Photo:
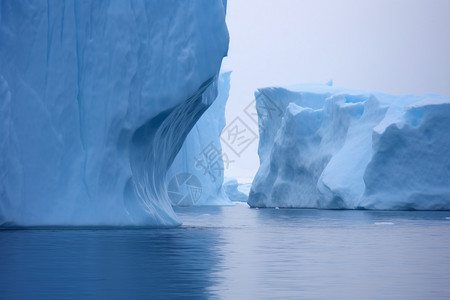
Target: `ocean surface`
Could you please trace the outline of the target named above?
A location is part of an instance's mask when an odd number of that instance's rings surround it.
[[[64,230],[60,229],[30,230],[0,230],[0,299],[6,299],[81,299],[175,299],[179,298],[194,299],[393,299],[450,299],[450,212],[405,212],[279,209],[252,209],[243,204],[228,207],[176,208],[184,225],[173,229],[154,229]]]

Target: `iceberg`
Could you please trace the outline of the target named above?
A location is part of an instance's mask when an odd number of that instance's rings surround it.
[[[176,226],[180,223],[173,210],[167,194],[166,174],[191,129],[217,96],[217,81],[222,59],[228,52],[228,33],[225,21],[225,1],[218,0],[208,1],[68,1],[7,1],[2,3],[0,29],[0,149],[0,226]]]
[[[239,183],[237,179],[232,177],[228,177],[224,179],[223,187],[227,195],[231,201],[236,202],[247,202],[248,198],[248,193],[249,191],[248,184]]]
[[[222,186],[224,179],[224,170],[227,166],[228,161],[222,157],[222,148],[220,140],[220,135],[225,125],[225,106],[229,95],[230,85],[230,78],[231,72],[225,72],[219,75],[217,98],[200,118],[189,133],[186,138],[183,145],[167,173],[166,180],[168,187],[168,194],[173,206],[212,205],[230,205],[231,203]]]
[[[286,88],[262,88],[255,93],[259,125],[260,140],[259,147],[260,167],[252,184],[248,204],[253,207],[283,207],[339,209],[410,210],[450,210],[450,98],[436,95],[406,95],[402,96],[333,87],[329,85],[299,85]]]

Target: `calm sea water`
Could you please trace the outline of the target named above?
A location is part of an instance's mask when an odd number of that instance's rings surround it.
[[[45,298],[129,298],[163,299],[176,298],[271,299],[295,298],[321,299],[450,299],[450,212],[394,212],[251,209],[243,204],[232,207],[209,207],[176,209],[185,225],[176,229],[108,230],[30,230],[0,231],[0,298]]]

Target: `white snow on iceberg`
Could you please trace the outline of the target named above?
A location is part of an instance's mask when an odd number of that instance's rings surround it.
[[[190,130],[217,95],[217,75],[228,48],[228,33],[225,22],[225,1],[113,1],[2,1],[0,31],[0,222],[0,226],[92,226],[171,226],[179,224],[167,196],[165,179],[166,173]]]
[[[348,209],[422,210],[450,210],[450,98],[434,95],[419,96],[415,95],[396,96],[380,93],[336,88],[326,85],[300,85],[289,88],[264,88],[256,92],[260,132],[259,154],[260,158],[260,167],[252,185],[248,203],[254,207],[286,207]]]

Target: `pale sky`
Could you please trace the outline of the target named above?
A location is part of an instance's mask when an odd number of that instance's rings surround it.
[[[228,0],[227,21],[230,34],[230,46],[228,58],[224,61],[224,68],[232,71],[230,96],[226,113],[228,124],[238,116],[257,133],[257,126],[242,111],[253,100],[253,93],[258,87],[283,86],[300,83],[322,83],[333,80],[335,86],[380,91],[397,94],[421,94],[432,93],[450,95],[450,0],[257,0]],[[234,161],[225,172],[226,176],[243,177],[253,176],[259,165],[256,140],[238,158],[224,146],[224,150]]]

